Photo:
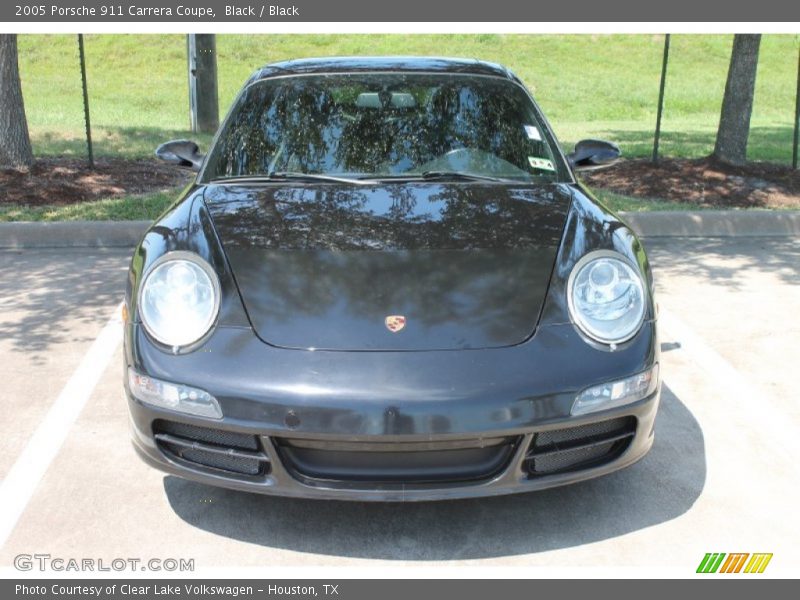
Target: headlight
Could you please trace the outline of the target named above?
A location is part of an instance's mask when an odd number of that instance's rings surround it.
[[[164,381],[143,375],[128,367],[128,381],[131,394],[141,402],[161,408],[165,408],[199,416],[220,419],[223,415],[217,400],[206,391],[188,386]]]
[[[658,384],[658,364],[656,364],[646,371],[625,379],[604,383],[584,390],[576,397],[571,410],[571,415],[579,415],[612,408],[635,402],[644,398],[655,392]]]
[[[217,316],[219,305],[220,287],[218,279],[212,268],[197,255],[187,252],[172,252],[159,259],[147,274],[142,284],[139,299],[139,312],[145,329],[155,340],[174,348],[189,345],[199,340],[209,331]]]
[[[597,251],[586,255],[573,268],[568,281],[568,304],[572,319],[585,334],[601,343],[614,344],[623,342],[634,336],[642,324],[646,308],[644,285],[637,269],[633,266],[620,254],[609,251]]]

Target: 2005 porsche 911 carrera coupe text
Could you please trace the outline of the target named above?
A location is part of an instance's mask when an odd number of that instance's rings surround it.
[[[659,397],[659,357],[652,275],[637,236],[575,180],[574,172],[613,163],[621,153],[612,143],[585,139],[566,157],[539,109],[518,78],[502,66],[473,60],[417,58],[304,59],[265,66],[248,79],[205,157],[186,139],[163,144],[156,152],[162,159],[198,170],[196,180],[146,234],[133,256],[126,298],[125,381],[136,449],[148,463],[175,475],[236,489],[298,497],[394,501],[446,499],[529,491],[595,477],[634,463],[650,449]]]

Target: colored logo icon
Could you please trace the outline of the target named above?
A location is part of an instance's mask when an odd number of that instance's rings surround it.
[[[725,573],[729,574],[734,573],[763,573],[773,556],[773,553],[706,553],[696,571],[698,573]]]
[[[385,325],[388,330],[393,333],[396,333],[400,331],[405,327],[406,323],[406,318],[401,315],[390,315],[385,318]]]

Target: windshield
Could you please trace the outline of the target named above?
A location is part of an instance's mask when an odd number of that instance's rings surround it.
[[[547,182],[557,181],[564,168],[537,116],[537,112],[527,93],[517,84],[500,78],[455,74],[367,73],[284,77],[255,82],[244,91],[227,120],[209,156],[202,178],[205,182],[232,177],[311,174],[351,179],[405,179],[472,175],[498,181]]]

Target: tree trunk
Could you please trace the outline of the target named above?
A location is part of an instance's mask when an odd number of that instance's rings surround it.
[[[204,133],[215,133],[219,126],[219,115],[217,69],[215,34],[195,34],[195,60],[196,70],[194,74],[196,78],[196,115],[197,131]]]
[[[731,56],[714,153],[714,157],[722,162],[735,165],[740,165],[746,163],[746,156],[754,94],[759,50],[761,34],[736,34],[734,38]]]
[[[21,167],[30,166],[33,162],[33,157],[24,107],[18,67],[17,36],[10,34],[0,34],[0,166],[13,167]]]

